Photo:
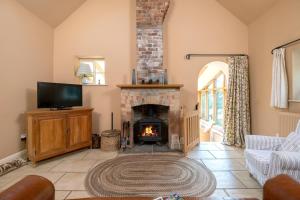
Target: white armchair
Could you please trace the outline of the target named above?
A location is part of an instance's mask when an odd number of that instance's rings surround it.
[[[300,135],[293,132],[287,138],[279,137],[262,136],[254,135],[250,135],[246,136],[246,148],[244,152],[245,156],[246,166],[252,176],[257,179],[262,186],[268,179],[280,174],[287,174],[291,176],[300,182],[300,156],[299,145]]]

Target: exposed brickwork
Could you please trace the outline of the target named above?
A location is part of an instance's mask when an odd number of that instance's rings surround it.
[[[154,27],[162,25],[166,14],[170,4],[170,0],[138,0],[136,1],[137,15],[136,14],[137,22],[137,27]]]
[[[162,29],[160,28],[138,28],[137,31],[137,49],[138,47],[137,55],[138,61],[137,59],[137,64],[139,69],[150,69],[148,70],[156,69],[160,69],[162,68],[163,60],[163,36]]]
[[[168,139],[169,143],[169,147],[173,149],[177,148],[175,143],[172,139],[172,135],[180,135],[180,89],[121,89],[121,118],[122,122],[127,121],[131,121],[131,134],[133,131],[133,126],[132,128],[134,122],[133,109],[132,107],[142,105],[151,104],[155,104],[160,105],[169,106],[168,119],[169,134]],[[133,143],[133,134],[132,134],[130,139],[132,145]]]
[[[170,4],[170,0],[137,0],[137,9],[136,13],[137,23],[136,21],[137,29],[137,71],[150,71],[151,73],[156,72],[155,70],[163,68],[163,30],[162,26],[167,12]],[[138,77],[142,79],[147,81],[148,78],[146,74],[145,76]]]

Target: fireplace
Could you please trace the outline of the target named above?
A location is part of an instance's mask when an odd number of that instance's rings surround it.
[[[169,106],[157,105],[148,104],[146,105],[142,105],[133,107],[134,115],[134,123],[133,127],[134,133],[134,143],[137,144],[149,144],[147,143],[166,144],[168,141],[168,114]]]
[[[163,132],[163,136],[167,139],[162,138],[162,143],[166,141],[167,144],[170,149],[180,149],[181,147],[178,142],[180,137],[180,118],[181,114],[180,99],[180,88],[184,86],[180,84],[158,85],[128,85],[118,85],[119,88],[121,88],[121,124],[126,123],[130,124],[129,128],[130,130],[128,134],[128,143],[127,147],[132,148],[137,144],[137,122],[143,122],[142,119],[146,119],[150,117],[154,118],[158,120],[162,120],[162,126],[165,126],[167,130]],[[148,109],[151,104],[153,109]],[[155,141],[151,142],[155,144]],[[134,131],[134,127],[136,128]]]

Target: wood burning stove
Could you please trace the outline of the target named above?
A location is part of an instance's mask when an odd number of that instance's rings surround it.
[[[135,122],[134,125],[134,141],[136,144],[153,143],[164,144],[168,142],[168,127],[167,120],[162,120],[163,116],[163,112],[167,112],[164,114],[168,114],[168,108],[167,106],[155,105],[143,105],[136,108],[134,109],[137,116],[138,114],[140,119]]]

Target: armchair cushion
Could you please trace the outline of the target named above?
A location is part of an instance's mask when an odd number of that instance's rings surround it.
[[[246,149],[245,151],[245,155],[247,162],[250,162],[255,169],[256,170],[261,172],[265,175],[267,175],[269,170],[270,163],[272,151],[264,150],[258,150]]]
[[[290,133],[286,139],[282,144],[279,150],[282,151],[283,151],[300,152],[300,134],[296,133],[297,132],[294,132]]]
[[[273,152],[271,156],[270,170],[269,171],[268,177],[270,177],[271,178],[280,174],[287,174],[299,181],[300,179],[300,153],[298,152],[286,152],[282,151],[280,152]]]
[[[247,135],[245,141],[246,145],[246,149],[266,150],[275,150],[279,149],[281,145],[285,140],[285,138],[281,137],[262,136],[260,135]]]
[[[277,152],[273,152],[271,156],[271,165],[273,165],[275,167],[280,168],[280,170],[299,170],[300,173],[300,152],[289,152],[279,151]]]

